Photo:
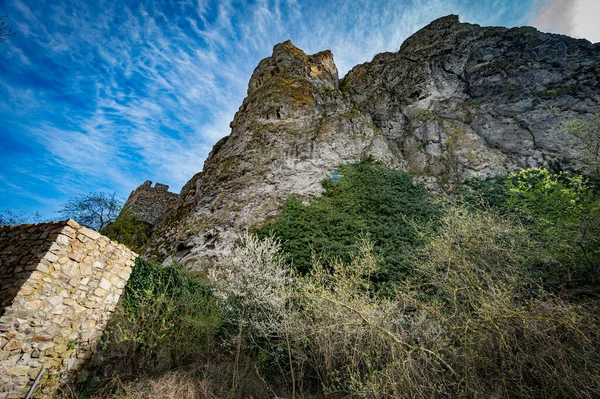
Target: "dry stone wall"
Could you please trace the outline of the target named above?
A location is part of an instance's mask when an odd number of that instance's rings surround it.
[[[43,366],[46,370],[36,391],[36,397],[50,398],[54,396],[60,384],[74,378],[94,352],[107,321],[115,307],[129,277],[137,255],[124,246],[111,241],[97,232],[81,226],[72,220],[62,222],[8,227],[0,227],[0,399],[23,398]]]

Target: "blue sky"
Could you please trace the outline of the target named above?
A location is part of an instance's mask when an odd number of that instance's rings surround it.
[[[95,191],[115,191],[123,197],[147,179],[167,184],[177,193],[186,181],[202,169],[203,162],[214,143],[230,131],[229,124],[245,96],[249,77],[260,60],[270,55],[274,44],[290,39],[309,54],[331,48],[342,77],[354,65],[368,61],[378,52],[398,50],[403,40],[435,18],[452,13],[460,15],[461,21],[489,25],[515,26],[532,24],[544,30],[564,33],[599,41],[591,9],[598,11],[597,0],[267,0],[244,1],[224,0],[160,0],[150,1],[116,0],[0,0],[0,14],[9,16],[8,23],[18,35],[0,44],[0,208],[31,214],[37,211],[48,218],[57,218],[55,212],[70,196]]]

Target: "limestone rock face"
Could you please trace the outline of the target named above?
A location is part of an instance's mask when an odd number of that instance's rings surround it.
[[[567,164],[572,156],[560,145],[561,138],[556,129],[560,122],[583,114],[595,112],[600,101],[600,46],[564,36],[540,33],[532,27],[514,28],[487,28],[459,22],[457,16],[448,16],[435,21],[405,41],[399,52],[377,55],[372,62],[355,67],[343,80],[358,108],[369,110],[376,126],[382,130],[387,138],[397,143],[409,170],[430,175],[440,183],[440,178],[454,181],[493,174],[515,168],[540,166],[556,160]]]
[[[155,233],[148,254],[160,258],[171,255],[191,268],[202,268],[210,265],[221,255],[230,249],[240,230],[258,223],[278,213],[285,198],[292,193],[302,196],[317,195],[321,192],[320,181],[339,164],[354,161],[368,153],[394,165],[395,157],[381,131],[374,125],[368,112],[356,110],[339,89],[338,73],[331,52],[327,51],[308,56],[289,41],[274,46],[273,55],[261,61],[251,77],[247,96],[231,124],[232,132],[216,144],[205,162],[204,170],[195,176],[181,190],[179,206]]]
[[[207,268],[231,248],[239,231],[278,214],[284,199],[291,194],[305,197],[321,193],[320,182],[339,164],[354,161],[369,153],[392,167],[412,172],[434,192],[469,178],[486,176],[524,167],[548,165],[554,161],[569,166],[577,149],[565,148],[556,127],[563,121],[595,112],[600,102],[600,45],[559,35],[541,33],[530,27],[509,29],[460,23],[457,16],[447,16],[433,22],[405,41],[398,52],[378,54],[372,61],[355,67],[341,81],[330,50],[309,56],[288,41],[275,46],[271,56],[261,61],[250,79],[247,96],[231,124],[231,134],[218,142],[205,162],[203,171],[194,176],[183,188],[176,209],[155,230],[146,255],[151,258],[180,260],[190,269]]]

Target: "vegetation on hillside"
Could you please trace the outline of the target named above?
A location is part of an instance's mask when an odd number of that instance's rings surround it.
[[[130,210],[126,208],[123,208],[116,219],[101,230],[101,233],[111,239],[125,245],[135,252],[141,254],[152,233],[153,226],[148,223],[136,219]]]
[[[113,318],[96,370],[79,389],[80,395],[97,398],[254,397],[320,397],[409,398],[501,397],[536,398],[592,398],[600,396],[600,263],[600,198],[595,187],[582,175],[534,169],[465,184],[460,195],[428,199],[422,187],[414,185],[409,175],[391,170],[371,159],[339,167],[339,177],[324,182],[325,194],[305,205],[295,198],[289,199],[279,219],[263,226],[257,235],[244,233],[233,252],[201,280],[186,274],[178,267],[165,268],[142,261],[137,262],[117,316]]]
[[[295,269],[303,275],[312,269],[312,260],[315,256],[326,262],[337,258],[348,262],[353,254],[358,237],[363,236],[369,237],[379,258],[374,278],[379,281],[396,281],[406,276],[411,264],[408,258],[409,248],[419,244],[415,226],[427,223],[434,213],[435,208],[428,199],[424,187],[413,184],[412,178],[408,173],[391,169],[369,157],[355,163],[341,166],[333,178],[324,180],[322,184],[325,191],[321,197],[311,198],[307,207],[298,198],[290,197],[287,201],[280,217],[276,220],[263,226],[256,234],[262,238],[272,234],[280,239],[283,251],[288,254]],[[335,176],[341,176],[338,181]]]

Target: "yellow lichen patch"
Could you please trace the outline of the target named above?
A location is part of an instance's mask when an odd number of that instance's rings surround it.
[[[320,77],[322,74],[322,72],[318,66],[313,64],[313,65],[310,66],[311,74],[316,77]]]

